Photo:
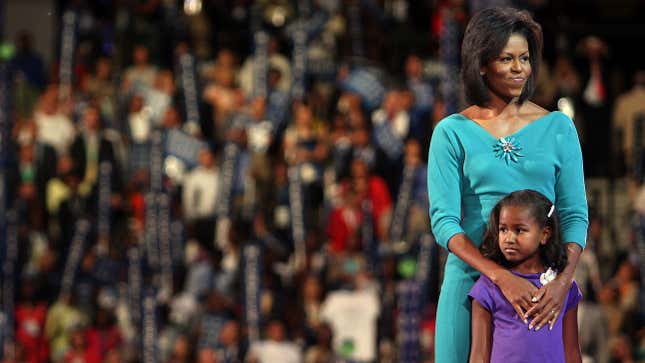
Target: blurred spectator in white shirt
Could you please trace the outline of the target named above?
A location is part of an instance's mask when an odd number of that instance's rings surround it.
[[[59,156],[68,152],[68,148],[71,144],[75,136],[76,132],[74,125],[68,116],[61,112],[58,101],[58,88],[55,86],[50,86],[42,95],[38,106],[34,114],[34,118],[38,127],[38,141],[48,144],[55,148]]]
[[[290,363],[298,363],[302,362],[302,354],[299,346],[287,340],[286,337],[284,323],[278,320],[272,320],[267,324],[266,333],[266,339],[251,344],[249,352],[247,356],[247,362],[252,363],[271,363],[275,362]]]
[[[279,44],[276,38],[271,38],[268,43],[268,48],[267,53],[269,68],[275,68],[279,70],[281,77],[277,87],[284,92],[289,92],[291,85],[291,63],[289,59],[279,52]],[[254,69],[256,61],[254,55],[250,55],[245,61],[240,70],[238,77],[240,85],[246,97],[249,97],[253,95],[254,85]]]
[[[125,69],[123,76],[122,84],[121,86],[123,91],[129,91],[136,87],[144,86],[148,87],[152,87],[157,73],[157,68],[149,63],[149,50],[144,44],[137,44],[132,52],[132,57],[133,63]]]

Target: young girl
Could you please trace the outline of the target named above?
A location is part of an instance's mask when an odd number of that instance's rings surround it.
[[[471,290],[469,295],[472,299],[472,337],[470,362],[502,362],[506,363],[521,362],[581,362],[577,323],[577,305],[581,298],[581,293],[574,281],[563,304],[563,311],[552,310],[550,320],[544,329],[519,316],[494,283],[482,274]],[[484,235],[481,250],[484,256],[507,268],[513,273],[526,279],[539,287],[551,281],[566,266],[567,260],[565,245],[561,242],[558,215],[553,204],[543,194],[530,190],[520,190],[510,194],[497,203],[491,212],[488,228]]]

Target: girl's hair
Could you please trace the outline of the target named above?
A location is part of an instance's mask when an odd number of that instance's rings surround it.
[[[479,11],[472,17],[467,26],[462,43],[461,56],[462,60],[461,76],[465,92],[465,97],[468,103],[484,106],[490,101],[489,90],[483,76],[480,73],[480,69],[498,56],[504,48],[512,34],[520,34],[527,39],[529,50],[529,59],[532,71],[518,100],[519,104],[528,99],[534,91],[540,66],[543,43],[543,36],[541,26],[533,19],[528,11],[505,7],[491,7]]]
[[[561,241],[559,219],[557,211],[554,209],[550,217],[548,215],[553,203],[540,193],[536,191],[526,189],[513,192],[508,195],[498,202],[492,210],[490,214],[488,227],[484,234],[482,243],[480,250],[484,256],[492,260],[505,267],[511,267],[511,265],[500,250],[498,237],[499,221],[500,212],[503,207],[512,206],[516,206],[528,208],[532,216],[535,220],[538,226],[550,227],[551,234],[546,244],[540,245],[539,250],[540,258],[545,267],[550,267],[558,271],[562,271],[567,263],[566,247]]]

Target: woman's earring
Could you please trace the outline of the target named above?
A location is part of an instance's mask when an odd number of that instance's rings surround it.
[[[485,72],[481,71],[480,72],[480,76],[484,76],[485,74]]]

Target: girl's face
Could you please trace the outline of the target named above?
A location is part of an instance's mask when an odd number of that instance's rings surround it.
[[[523,206],[511,206],[503,206],[500,211],[498,229],[498,241],[500,250],[508,261],[519,270],[524,270],[518,272],[531,273],[538,272],[543,269],[542,263],[540,259],[539,250],[540,245],[546,244],[551,233],[550,228],[539,225],[531,213],[531,209]]]
[[[531,68],[528,43],[525,37],[519,34],[512,34],[507,43],[500,54],[485,65],[480,70],[493,94],[503,99],[508,100],[521,95],[523,88],[531,73]]]

